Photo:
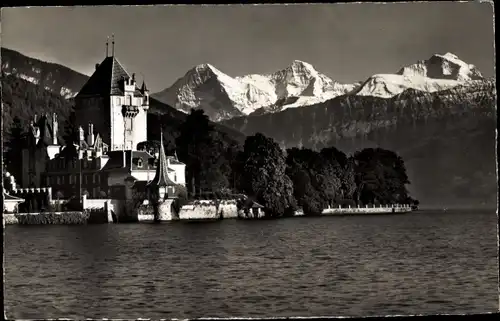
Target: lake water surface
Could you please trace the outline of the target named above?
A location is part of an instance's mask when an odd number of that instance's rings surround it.
[[[9,319],[31,318],[159,318],[301,316],[358,316],[400,314],[473,313],[498,311],[497,214],[493,211],[425,211],[399,215],[355,216],[309,218],[305,217],[266,221],[250,221],[228,220],[198,223],[178,222],[159,224],[120,224],[76,226],[7,226],[5,232],[5,308]]]

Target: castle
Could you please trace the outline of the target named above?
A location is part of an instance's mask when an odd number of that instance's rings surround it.
[[[147,141],[147,114],[149,107],[149,91],[144,80],[139,89],[134,74],[130,75],[114,55],[114,39],[110,56],[108,53],[108,43],[106,43],[106,57],[101,63],[97,64],[94,72],[75,98],[75,114],[78,136],[74,142],[63,146],[59,131],[58,114],[35,116],[30,125],[22,155],[22,168],[21,187],[25,189],[44,188],[51,188],[52,197],[56,199],[81,198],[84,194],[87,198],[124,200],[129,198],[133,190],[147,191],[148,195],[163,198],[171,198],[175,192],[174,188],[178,185],[185,185],[185,165],[174,156],[166,156],[162,140],[160,150],[151,153],[145,150],[138,150],[139,143]]]

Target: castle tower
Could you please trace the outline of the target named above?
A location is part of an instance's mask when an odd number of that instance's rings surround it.
[[[136,150],[137,144],[147,140],[147,111],[149,107],[149,92],[145,95],[143,90],[138,88],[134,74],[129,74],[115,56],[114,43],[113,37],[111,56],[106,55],[103,61],[97,65],[94,73],[75,97],[75,112],[78,125],[85,126],[89,123],[93,123],[95,132],[100,133],[102,141],[109,146],[110,151],[123,150]]]

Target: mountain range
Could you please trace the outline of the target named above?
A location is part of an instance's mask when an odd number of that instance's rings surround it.
[[[347,84],[340,83],[319,72],[310,64],[303,61],[295,60],[286,68],[267,75],[253,74],[241,77],[231,77],[210,64],[201,64],[191,69],[171,86],[151,96],[186,113],[192,108],[201,108],[214,121],[221,121],[240,116],[255,115],[278,112],[291,108],[310,106],[343,95],[369,96],[389,98],[409,89],[431,92],[452,88],[456,86],[480,81],[484,78],[474,65],[465,63],[452,53],[447,53],[443,55],[435,54],[429,58],[404,67],[394,73],[372,75],[364,81]]]
[[[333,81],[325,75],[320,73],[310,64],[296,59],[289,67],[268,75],[262,75],[254,74],[235,78],[231,77],[209,64],[201,64],[191,69],[171,86],[151,96],[178,109],[187,112],[192,108],[201,108],[214,122],[238,116],[248,115],[261,108],[271,107],[278,102],[286,102],[286,108],[308,105],[320,102],[351,91],[356,87],[352,84],[343,84]],[[292,102],[289,98],[296,98]]]
[[[191,108],[202,108],[227,136],[242,142],[245,136],[260,132],[274,139],[284,147],[302,146],[317,149],[332,145],[348,153],[367,147],[380,147],[394,150],[404,158],[412,185],[408,186],[415,197],[428,206],[495,206],[497,193],[495,145],[496,113],[496,85],[494,79],[485,79],[476,67],[461,60],[455,55],[449,53],[442,55],[436,54],[427,59],[410,64],[393,73],[373,75],[362,81],[346,85],[335,81],[318,71],[310,64],[297,60],[288,67],[268,75],[249,75],[241,77],[231,77],[209,64],[198,65],[165,90],[152,95],[148,128],[168,123],[167,130],[175,131]],[[9,108],[25,108],[41,103],[21,93],[30,81],[40,91],[47,90],[67,98],[77,93],[88,78],[64,66],[42,62],[2,47],[2,83],[8,81],[19,97],[13,100]],[[24,107],[19,104],[30,99],[34,100]],[[22,115],[32,113],[24,110]],[[8,87],[2,84],[3,91]]]

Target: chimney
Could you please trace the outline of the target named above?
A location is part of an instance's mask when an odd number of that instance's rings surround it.
[[[87,142],[89,146],[92,146],[94,143],[94,137],[93,124],[91,123],[89,123],[88,132],[88,137]]]
[[[52,129],[53,145],[57,145],[58,143],[57,139],[58,131],[58,127],[57,114],[55,113],[53,113],[52,122]]]
[[[98,62],[95,66],[96,71],[97,70],[99,66],[99,64]]]
[[[132,84],[135,84],[135,73],[133,73],[132,76]]]

